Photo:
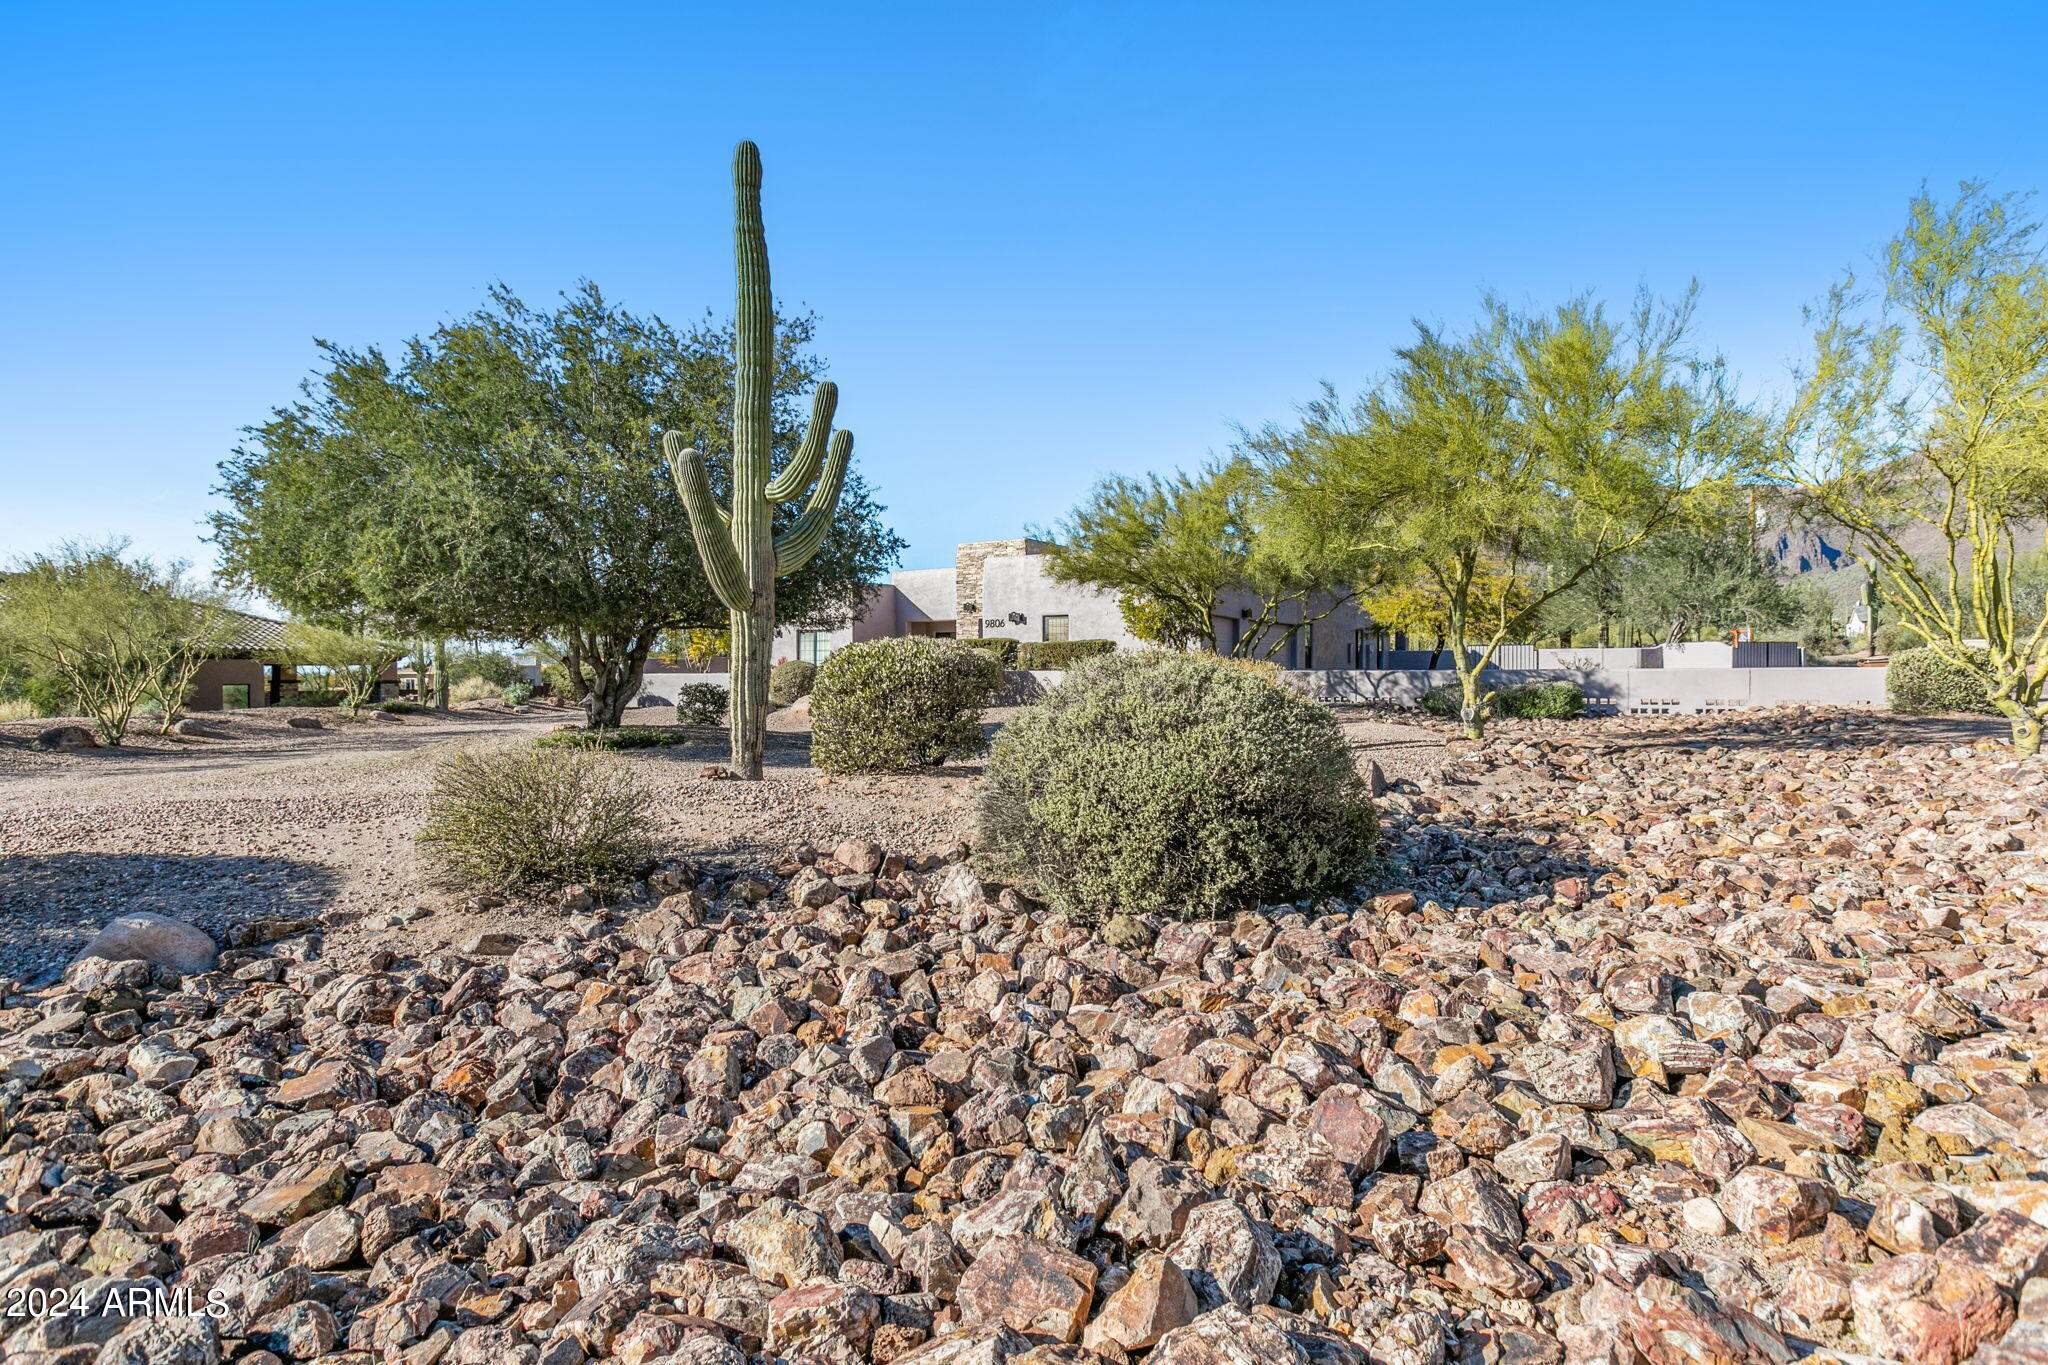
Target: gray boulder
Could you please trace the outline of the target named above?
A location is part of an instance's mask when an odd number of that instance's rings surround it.
[[[74,960],[93,958],[140,961],[188,975],[210,971],[218,960],[218,948],[208,934],[187,922],[150,912],[138,911],[124,914],[109,922]]]
[[[43,730],[30,740],[31,749],[45,751],[93,749],[101,747],[89,729],[77,725],[60,725]]]

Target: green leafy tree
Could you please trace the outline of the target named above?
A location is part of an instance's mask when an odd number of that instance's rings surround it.
[[[1586,575],[1572,591],[1557,598],[1543,614],[1542,629],[1579,638],[1610,638],[1618,625],[1628,639],[1642,638],[1667,644],[1704,639],[1728,640],[1737,628],[1752,628],[1764,639],[1781,632],[1804,639],[1812,635],[1814,604],[1811,594],[1786,577],[1775,559],[1758,545],[1742,490],[1730,490],[1726,496],[1702,497],[1691,518],[1651,535],[1635,550]]]
[[[1854,553],[1874,570],[1889,616],[1947,664],[1976,678],[1993,709],[2008,719],[2016,752],[2029,760],[2039,752],[2048,711],[2048,618],[2030,604],[2022,571],[2021,535],[2035,537],[2048,510],[2048,271],[2037,224],[2025,217],[2017,200],[1969,183],[1946,205],[1923,193],[1911,202],[1907,226],[1884,250],[1872,288],[1846,277],[1811,314],[1816,343],[1770,470],[1801,497],[1812,519],[1848,529]]]
[[[1196,473],[1106,478],[1046,537],[1055,543],[1046,560],[1054,579],[1117,593],[1123,620],[1141,639],[1174,647],[1218,650],[1216,624],[1228,594],[1245,593],[1255,603],[1226,652],[1242,657],[1273,657],[1302,629],[1355,597],[1343,564],[1318,564],[1312,574],[1272,552],[1264,519],[1270,492],[1262,465],[1241,454],[1207,465]]]
[[[522,679],[519,668],[510,655],[499,651],[470,649],[456,651],[449,656],[446,672],[451,684],[474,678],[480,679],[502,688]]]
[[[32,675],[57,680],[109,744],[119,744],[145,702],[159,705],[165,730],[181,715],[197,667],[221,648],[233,628],[233,616],[217,593],[190,580],[182,563],[160,568],[147,559],[127,559],[125,542],[88,543],[72,541],[44,554],[18,560],[0,578],[0,649]]]
[[[356,633],[451,635],[555,643],[565,690],[595,728],[617,725],[659,635],[672,629],[723,624],[724,614],[690,545],[687,516],[657,449],[667,430],[700,441],[730,423],[734,391],[733,331],[708,320],[686,329],[624,311],[586,283],[551,310],[533,309],[500,285],[482,310],[407,342],[394,356],[322,343],[323,366],[294,404],[275,410],[222,467],[226,508],[212,519],[227,573],[311,621]],[[851,473],[817,556],[781,584],[781,606],[791,619],[842,621],[858,606],[864,584],[893,561],[902,543],[878,522],[879,506]],[[820,365],[806,350],[811,322],[783,319],[776,335],[770,427],[776,450],[792,451],[800,434],[802,397],[816,382]]]
[[[1482,737],[1489,696],[1481,678],[1500,645],[1532,631],[1547,606],[1602,566],[1628,554],[1689,510],[1705,491],[1725,485],[1756,438],[1758,422],[1732,395],[1721,364],[1698,357],[1687,345],[1693,299],[1665,308],[1644,298],[1621,320],[1583,298],[1544,313],[1521,313],[1489,298],[1482,326],[1459,338],[1422,325],[1385,380],[1348,406],[1329,395],[1308,407],[1299,430],[1265,433],[1259,441],[1272,461],[1278,524],[1308,548],[1300,558],[1311,565],[1323,546],[1375,557],[1384,582],[1433,584],[1462,692],[1461,717],[1471,737]]]

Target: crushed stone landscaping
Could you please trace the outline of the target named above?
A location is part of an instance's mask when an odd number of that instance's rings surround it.
[[[1380,884],[1356,896],[1190,923],[1128,915],[1076,926],[975,875],[964,838],[973,772],[820,782],[787,734],[762,785],[697,777],[718,744],[629,755],[657,786],[679,856],[622,904],[423,908],[403,838],[440,742],[526,742],[544,726],[511,717],[463,736],[379,727],[407,749],[321,749],[317,733],[259,760],[41,755],[0,779],[0,895],[69,908],[83,937],[126,908],[197,919],[225,949],[199,974],[89,956],[42,985],[57,938],[11,957],[0,1013],[0,1290],[40,1288],[93,1311],[0,1321],[10,1362],[373,1365],[744,1365],[749,1360],[1060,1365],[1297,1361],[1305,1365],[1675,1365],[1870,1359],[2020,1365],[2048,1353],[2048,958],[2048,769],[2014,765],[1992,726],[1792,710],[1497,725],[1483,744],[1365,711],[1340,713],[1364,764],[1377,764],[1387,843]],[[246,868],[248,913],[220,904],[221,878],[146,903],[163,869],[95,883],[96,861],[203,857],[207,807],[224,857],[302,859],[327,878],[297,902]],[[97,1309],[159,1283],[215,1311],[131,1320]],[[22,892],[19,868],[67,857],[88,893]],[[233,843],[229,798],[287,812]]]

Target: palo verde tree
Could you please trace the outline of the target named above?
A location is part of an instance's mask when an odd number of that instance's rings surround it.
[[[853,446],[852,433],[831,430],[837,395],[831,382],[817,386],[809,425],[781,474],[772,474],[774,386],[774,316],[760,199],[761,167],[757,146],[743,140],[736,149],[733,166],[737,292],[735,347],[736,394],[731,413],[730,506],[719,505],[705,461],[686,430],[665,431],[662,443],[711,587],[729,614],[731,677],[729,710],[731,770],[742,780],[761,779],[772,643],[777,614],[777,579],[804,569],[824,545],[840,501]],[[778,531],[775,509],[802,501],[802,513]]]
[[[1662,307],[1645,296],[1619,321],[1591,300],[1577,299],[1547,312],[1521,313],[1489,298],[1481,326],[1461,337],[1422,325],[1385,380],[1347,407],[1330,396],[1309,405],[1298,430],[1263,432],[1258,443],[1272,463],[1274,524],[1310,568],[1324,546],[1372,557],[1381,589],[1422,584],[1438,604],[1462,692],[1461,716],[1470,737],[1480,738],[1491,697],[1481,677],[1499,646],[1531,631],[1547,604],[1686,513],[1704,491],[1727,484],[1754,443],[1759,423],[1732,394],[1724,368],[1686,346],[1692,310],[1692,296]]]
[[[500,285],[486,307],[406,343],[395,355],[322,343],[324,365],[295,404],[276,410],[223,467],[226,507],[212,522],[232,576],[316,624],[399,640],[418,635],[530,641],[559,661],[559,679],[594,729],[618,725],[656,642],[667,631],[722,623],[723,610],[690,543],[687,515],[657,448],[665,431],[701,440],[732,421],[736,386],[734,331],[706,320],[686,329],[624,310],[587,282],[551,309],[530,307]],[[849,473],[817,553],[782,585],[784,606],[806,619],[843,620],[900,548],[857,475]],[[821,364],[808,353],[809,318],[776,324],[767,371],[767,439],[778,452],[797,447],[803,396],[816,384]]]
[[[2008,720],[2019,757],[2038,755],[2048,714],[2048,619],[2024,588],[2027,551],[2038,547],[2048,509],[2048,269],[2036,225],[2016,200],[1967,183],[1953,202],[1942,205],[1923,193],[1911,202],[1907,226],[1884,250],[1871,288],[1848,276],[1811,312],[1816,346],[1769,468],[1805,502],[1810,517],[1848,530],[1854,554],[1871,569],[1892,622],[1981,685],[1986,701]]]
[[[157,703],[165,732],[178,717],[200,663],[224,646],[237,620],[218,593],[190,580],[182,563],[163,567],[126,556],[126,542],[89,543],[73,541],[45,553],[17,560],[0,574],[0,651],[30,672],[59,680],[108,744],[119,744],[144,703]]]
[[[285,657],[300,670],[315,670],[353,715],[374,697],[381,678],[407,654],[406,646],[368,636],[296,621],[286,628]]]
[[[1054,579],[1116,593],[1125,622],[1139,638],[1180,649],[1199,648],[1245,657],[1272,658],[1299,631],[1354,598],[1352,564],[1321,559],[1312,574],[1271,552],[1265,519],[1269,491],[1264,467],[1241,453],[1208,464],[1193,474],[1104,479],[1047,537],[1055,543],[1046,561]],[[1218,641],[1217,622],[1231,594],[1247,595],[1254,603],[1250,616],[1238,616],[1233,639]]]

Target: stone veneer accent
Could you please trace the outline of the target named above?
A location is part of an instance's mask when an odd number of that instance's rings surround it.
[[[983,597],[983,566],[989,558],[1044,554],[1053,547],[1050,542],[1028,538],[962,543],[956,549],[956,611],[955,632],[956,638],[982,638],[983,632],[982,621],[988,613]]]

